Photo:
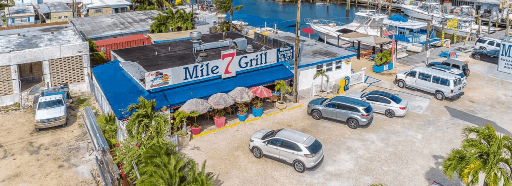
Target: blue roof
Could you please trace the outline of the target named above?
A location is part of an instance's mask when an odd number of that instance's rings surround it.
[[[156,100],[157,105],[155,110],[159,110],[164,106],[171,107],[183,105],[187,101],[194,98],[206,99],[210,96],[216,93],[226,93],[237,87],[248,87],[246,88],[274,83],[277,80],[292,79],[294,74],[283,65],[279,65],[248,72],[243,72],[229,79],[221,79],[221,77],[214,78],[209,81],[205,81],[178,87],[158,90],[150,92],[146,90],[127,73],[119,64],[119,60],[115,60],[108,63],[93,68],[92,71],[96,79],[111,107],[118,119],[122,120],[130,117],[131,113],[125,111],[129,105],[138,103],[138,98],[141,96],[149,100]]]

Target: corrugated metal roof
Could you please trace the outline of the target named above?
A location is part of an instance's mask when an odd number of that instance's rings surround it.
[[[38,10],[39,14],[51,13],[50,12],[50,11],[49,7],[45,4],[40,4],[37,6],[39,6]]]
[[[68,12],[72,12],[72,9],[66,4],[62,2],[52,2],[50,3],[45,3],[48,7],[51,13]]]
[[[97,41],[95,42],[97,46],[108,45],[108,44],[119,43],[141,39],[144,39],[148,37],[141,34],[139,35],[135,35],[123,37],[110,39],[103,40]]]

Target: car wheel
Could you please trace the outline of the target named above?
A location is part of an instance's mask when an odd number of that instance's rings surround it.
[[[487,51],[486,47],[481,47],[481,50]]]
[[[260,148],[256,147],[253,147],[252,150],[253,155],[257,158],[259,158],[263,157],[263,154]]]
[[[306,167],[305,167],[304,163],[298,160],[296,160],[295,162],[294,160],[293,166],[296,171],[300,173],[302,173],[306,171]]]
[[[480,60],[480,56],[477,54],[475,54],[474,57],[474,59],[479,60]]]
[[[403,88],[405,87],[405,82],[403,80],[399,80],[398,83],[398,87]]]
[[[40,130],[41,129],[35,128],[35,132],[39,132]]]
[[[395,115],[394,111],[390,109],[388,109],[385,111],[385,115],[389,118],[393,118]]]
[[[356,119],[350,118],[347,120],[347,126],[352,129],[357,129],[359,125],[359,123]]]
[[[445,96],[444,96],[443,92],[438,91],[437,93],[436,91],[436,96],[435,94],[436,99],[440,100],[444,100]]]
[[[67,120],[63,125],[63,127],[66,127],[68,125]]]
[[[321,119],[322,115],[320,111],[316,110],[314,110],[313,112],[312,110],[312,115],[313,119],[317,120]]]

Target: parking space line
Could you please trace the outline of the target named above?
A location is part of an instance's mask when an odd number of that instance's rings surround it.
[[[423,98],[428,99],[429,99],[430,101],[431,97],[421,96],[423,95],[414,94],[398,90],[389,88],[382,87],[380,86],[374,85],[372,86],[380,88],[393,91],[401,93],[410,95]]]
[[[193,135],[192,138],[194,139],[198,137],[202,136],[215,132],[219,130],[222,130],[236,126],[237,126],[243,123],[248,123],[250,122],[259,120],[265,117],[269,117],[280,113],[292,110],[303,107],[303,106],[301,103],[300,105],[283,110],[268,114],[262,117],[258,117],[254,118],[241,122],[239,122],[229,125],[216,129],[211,130],[209,131],[201,132],[201,133],[197,135]],[[334,97],[333,95],[332,97]]]

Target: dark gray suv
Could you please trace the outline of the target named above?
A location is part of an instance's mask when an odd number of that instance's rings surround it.
[[[307,110],[308,114],[311,114],[314,119],[318,120],[324,117],[328,118],[347,122],[347,126],[353,129],[357,129],[361,125],[367,125],[371,123],[373,119],[373,110],[369,103],[364,101],[348,97],[342,96],[337,96],[330,99],[325,98],[321,98],[315,99],[309,102]]]

